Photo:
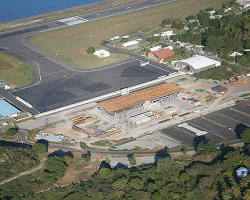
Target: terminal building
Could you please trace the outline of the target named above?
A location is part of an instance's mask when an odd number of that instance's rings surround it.
[[[187,72],[196,73],[209,69],[217,67],[221,65],[221,62],[216,60],[211,59],[207,57],[198,55],[195,55],[195,56],[185,59],[180,60],[175,63],[176,69],[180,70],[178,71],[183,71]]]
[[[143,89],[128,94],[103,101],[98,103],[98,107],[102,110],[104,110],[112,116],[124,111],[135,108],[136,107],[143,106],[145,102],[146,103],[150,103],[149,102],[153,103],[163,101],[163,102],[176,97],[183,90],[180,87],[170,83],[163,83],[158,85]]]

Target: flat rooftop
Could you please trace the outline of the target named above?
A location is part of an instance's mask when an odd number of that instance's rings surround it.
[[[20,113],[21,111],[7,101],[3,99],[0,99],[0,115],[3,115],[1,116],[6,117],[10,115]]]
[[[195,69],[199,69],[212,65],[214,65],[218,66],[222,63],[216,60],[211,59],[207,57],[198,55],[195,55],[195,56],[185,59],[183,59],[177,62],[182,62],[187,64],[191,66]]]
[[[110,112],[119,112],[132,108],[137,105],[144,103],[144,102],[153,100],[159,98],[182,91],[182,88],[173,84],[169,83],[165,83],[144,89],[131,93],[127,95],[117,97],[104,101],[98,103],[98,105]]]

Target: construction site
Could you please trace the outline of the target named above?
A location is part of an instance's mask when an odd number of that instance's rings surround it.
[[[123,87],[121,94],[98,101],[82,105],[74,108],[50,115],[49,118],[45,117],[36,120],[40,125],[48,120],[47,124],[54,124],[47,127],[42,127],[40,134],[45,133],[49,133],[54,135],[63,136],[69,139],[60,141],[62,143],[68,143],[75,144],[82,142],[88,145],[98,146],[101,148],[114,148],[119,150],[140,148],[145,149],[156,149],[166,146],[170,148],[175,146],[180,145],[180,141],[174,139],[180,135],[169,136],[161,132],[162,129],[178,124],[195,116],[201,117],[209,110],[217,109],[219,102],[226,102],[233,98],[236,91],[249,89],[249,84],[242,81],[233,79],[226,82],[214,80],[198,80],[195,78],[184,74],[183,76],[175,77],[165,81],[132,90]],[[30,129],[34,129],[25,125],[34,125],[34,123],[28,121],[23,123],[23,128]],[[186,135],[181,134],[180,137],[185,139]],[[248,75],[241,78],[248,80]],[[177,127],[178,130],[184,127]],[[204,131],[196,126],[200,131]]]

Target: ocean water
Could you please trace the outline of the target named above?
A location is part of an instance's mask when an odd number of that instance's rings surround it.
[[[94,3],[99,2],[104,0],[0,0],[0,23],[19,19],[37,15],[51,12],[67,8]]]

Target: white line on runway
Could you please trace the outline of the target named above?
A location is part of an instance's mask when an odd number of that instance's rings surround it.
[[[151,66],[159,69],[165,71],[169,73],[173,73],[172,72],[167,70],[160,67],[158,67],[150,63],[149,64],[147,64]],[[137,60],[141,62],[145,62],[137,58],[134,58]]]
[[[87,21],[82,22],[84,23],[94,21],[107,18],[114,16],[115,16],[128,13],[135,11],[136,11],[140,10],[154,7],[164,4],[174,2],[177,0],[170,0],[172,1],[164,2],[163,2],[156,4],[148,6],[142,7],[135,9],[127,11],[120,12],[112,15],[108,15],[101,17],[97,17],[94,19],[90,19]],[[72,26],[74,25],[65,25],[67,26],[63,26],[59,27],[46,30],[40,31],[42,34],[42,32],[46,32],[54,30],[56,30],[67,27]],[[102,12],[106,10],[102,10],[100,11],[95,11],[98,12]],[[90,12],[92,13],[87,13],[89,14],[96,13],[94,12]],[[112,9],[114,8],[108,8],[110,9],[105,9],[107,10]]]
[[[92,72],[100,71],[111,68],[125,64],[130,63],[136,61],[136,59],[131,60],[117,64],[113,65],[111,65],[107,67],[102,68],[93,70],[82,70],[72,69],[72,68],[65,65],[53,59],[48,57],[44,57],[43,59],[47,59],[52,61],[72,71],[85,73]]]
[[[28,60],[34,63],[37,67],[39,75],[39,81],[38,82],[26,87],[18,89],[15,89],[15,91],[17,91],[29,88],[39,84],[40,83],[42,79],[41,78],[40,68],[38,63],[32,60],[28,59]],[[22,57],[26,59],[27,59],[26,57],[18,52],[13,51],[6,48],[5,47],[6,50],[14,53],[17,54]]]

